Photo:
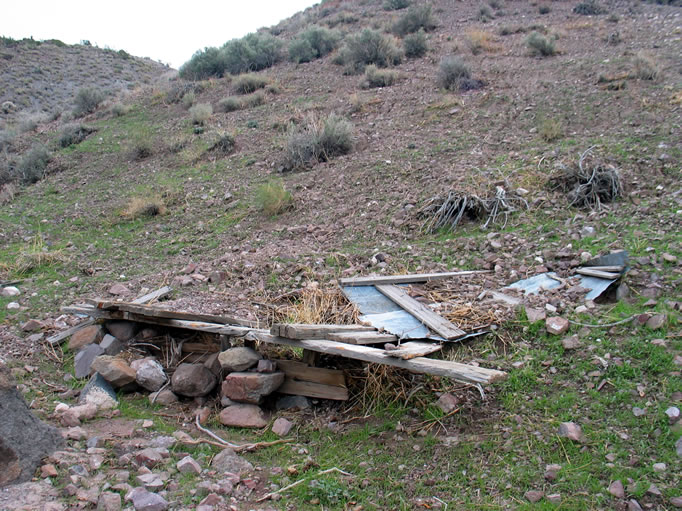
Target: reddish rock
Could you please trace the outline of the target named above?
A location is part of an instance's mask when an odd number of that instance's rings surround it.
[[[97,506],[97,511],[121,511],[121,496],[117,493],[106,491],[100,494],[98,499]]]
[[[201,466],[190,456],[186,456],[177,463],[176,467],[180,473],[191,473],[197,475],[201,473]]]
[[[579,348],[581,346],[581,342],[579,339],[577,335],[573,335],[562,339],[562,345],[565,350],[571,350]]]
[[[22,331],[27,332],[31,332],[36,331],[42,329],[43,325],[41,322],[33,319],[30,319],[21,326]]]
[[[250,404],[237,404],[226,407],[220,414],[219,419],[222,424],[228,426],[250,428],[261,428],[266,426],[268,422],[264,412],[258,406]]]
[[[90,344],[98,343],[102,340],[103,334],[101,326],[97,325],[92,325],[83,328],[74,333],[69,340],[68,347],[70,351],[76,351]]]
[[[231,493],[233,486],[238,484],[240,480],[240,476],[252,472],[253,468],[252,464],[245,459],[236,454],[231,448],[225,448],[212,459],[210,467],[218,472],[228,474],[228,480],[221,483],[225,486],[230,490],[224,493]],[[252,405],[243,405],[247,407]]]
[[[222,384],[222,395],[235,401],[256,404],[260,403],[263,397],[268,395],[275,391],[284,382],[285,376],[284,372],[269,373],[257,373],[235,372],[228,375]]]
[[[546,311],[542,309],[534,308],[526,306],[525,308],[526,316],[529,322],[532,323],[546,319]]]
[[[108,291],[111,294],[117,296],[127,296],[131,294],[131,292],[125,285],[118,283],[110,287]]]
[[[138,464],[144,466],[148,468],[152,468],[162,463],[164,459],[170,457],[167,449],[152,448],[148,448],[140,451],[135,455],[135,459]]]
[[[622,483],[619,479],[611,483],[608,488],[608,492],[613,496],[619,499],[625,499],[625,491]]]
[[[561,317],[555,316],[546,319],[545,323],[547,332],[554,335],[559,335],[563,334],[568,331],[570,325],[568,321]]]
[[[46,464],[41,467],[41,477],[45,478],[50,477],[56,477],[58,474],[56,467],[52,464]]]
[[[203,396],[209,393],[215,387],[217,380],[214,374],[202,364],[191,364],[183,363],[177,367],[171,379],[171,385],[173,392],[182,396],[193,397]]]
[[[583,438],[582,431],[580,426],[572,422],[565,422],[561,423],[559,428],[558,433],[560,437],[564,437],[576,442],[582,442]]]
[[[262,373],[273,373],[277,371],[277,364],[275,361],[264,359],[258,361],[256,369],[257,372]]]
[[[667,318],[666,314],[656,314],[649,318],[646,322],[647,327],[653,330],[657,330],[661,328],[665,325]]]
[[[293,423],[285,418],[281,417],[274,421],[272,428],[272,432],[281,437],[286,436],[291,430],[293,426]]]
[[[527,491],[524,495],[524,496],[529,502],[534,503],[538,502],[539,501],[543,498],[544,494],[542,491]]]
[[[121,358],[107,355],[102,355],[95,358],[91,365],[92,370],[100,373],[100,375],[114,387],[119,388],[136,381],[136,372],[128,365],[126,361]]]
[[[435,404],[446,414],[453,412],[459,405],[459,401],[456,396],[450,393],[443,393],[439,398]]]

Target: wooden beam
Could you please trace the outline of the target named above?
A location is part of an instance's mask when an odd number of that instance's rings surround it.
[[[391,350],[385,350],[384,353],[391,357],[396,357],[407,360],[413,359],[417,357],[422,357],[441,350],[443,346],[439,343],[412,341],[411,341],[401,343],[401,345]]]
[[[218,345],[205,343],[188,343],[186,342],[182,344],[182,353],[201,353],[203,354],[208,353],[215,353],[220,351],[220,347]]]
[[[271,334],[294,339],[316,339],[325,338],[331,332],[372,332],[377,330],[374,327],[361,325],[355,325],[305,324],[295,324],[275,323],[270,330]]]
[[[284,383],[275,391],[284,394],[298,395],[316,398],[345,401],[348,400],[349,396],[347,388],[327,385],[311,382],[301,381],[297,381],[286,377]]]
[[[580,268],[576,270],[576,273],[583,275],[588,276],[610,280],[614,280],[621,277],[620,273],[609,272],[598,270],[591,269],[586,267],[587,268]]]
[[[368,362],[389,365],[403,368],[416,373],[429,374],[448,377],[461,382],[487,384],[507,378],[505,372],[454,362],[418,357],[411,360],[405,360],[386,355],[382,349],[359,345],[353,345],[327,340],[297,340],[280,337],[253,330],[247,337],[266,343],[296,347]]]
[[[311,367],[304,363],[296,361],[286,360],[275,360],[279,369],[283,371],[289,378],[302,381],[306,381],[335,386],[345,386],[345,378],[343,372],[339,370],[328,369],[324,368]]]
[[[152,302],[157,301],[166,296],[172,292],[172,288],[168,286],[165,286],[154,291],[144,295],[132,301],[133,304],[147,304]]]
[[[394,285],[375,285],[376,289],[432,330],[447,340],[454,340],[467,334],[458,328],[449,321],[437,314],[420,302],[409,296],[404,289]]]
[[[445,279],[454,277],[485,273],[489,273],[491,270],[475,270],[471,271],[447,272],[440,273],[418,274],[395,275],[389,276],[373,276],[346,278],[339,279],[339,283],[343,286],[362,286],[382,284],[393,284],[414,283],[427,282],[435,280]]]
[[[370,332],[331,332],[324,336],[328,339],[349,344],[375,344],[396,342],[397,338],[395,335],[387,333],[383,333],[376,331]]]

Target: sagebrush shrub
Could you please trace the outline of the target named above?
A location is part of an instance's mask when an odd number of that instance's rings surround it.
[[[190,108],[189,112],[191,116],[192,124],[203,126],[208,119],[210,118],[213,112],[211,104],[199,103]]]
[[[408,34],[403,40],[404,52],[406,57],[413,58],[421,57],[426,54],[428,48],[426,39],[426,35],[423,29],[421,29],[417,32],[412,34]]]
[[[440,86],[448,90],[459,90],[463,81],[471,79],[471,72],[469,67],[463,60],[458,57],[451,56],[447,56],[442,58],[439,65],[438,78],[438,82]]]
[[[541,35],[536,32],[532,32],[526,40],[526,43],[532,54],[542,56],[552,56],[556,54],[556,51],[554,41]]]
[[[220,111],[225,113],[240,110],[242,107],[242,103],[240,97],[230,96],[219,101],[218,106]]]
[[[284,165],[287,170],[304,167],[319,161],[326,161],[336,156],[346,154],[352,150],[352,141],[353,127],[351,123],[342,117],[333,113],[323,120],[313,116],[308,117],[301,125],[290,124],[288,131],[285,160]]]
[[[366,28],[361,32],[347,38],[346,45],[340,55],[340,62],[346,66],[346,72],[351,73],[358,73],[363,71],[366,65],[374,64],[380,67],[386,67],[399,64],[403,58],[400,50],[396,45],[393,39],[374,30]]]
[[[605,14],[607,11],[596,2],[596,0],[587,0],[582,2],[581,2],[574,7],[573,12],[577,14],[584,15],[596,15]]]
[[[25,184],[31,184],[40,180],[44,177],[46,169],[51,157],[49,150],[41,144],[33,146],[29,152],[20,160],[16,170],[19,177]]]
[[[234,89],[237,94],[249,94],[257,90],[265,87],[269,82],[268,78],[252,73],[240,75],[234,82]]]
[[[75,98],[75,107],[73,111],[74,116],[79,117],[94,112],[97,108],[105,99],[105,94],[98,89],[91,87],[84,87],[79,89]]]
[[[111,106],[111,114],[115,117],[121,117],[125,115],[130,111],[130,107],[119,102],[118,102]]]
[[[222,77],[226,69],[226,65],[223,54],[218,48],[212,47],[208,47],[203,50],[199,50],[192,56],[190,60],[181,66],[179,70],[179,77],[191,80],[201,80],[213,76],[218,77]]]
[[[242,108],[250,108],[255,107],[261,105],[265,103],[265,94],[261,91],[259,91],[244,97],[242,100]]]
[[[392,31],[398,35],[403,36],[407,34],[416,32],[422,29],[426,31],[433,30],[436,26],[436,24],[432,14],[432,9],[430,5],[411,6],[408,10],[392,27]]]
[[[632,63],[633,65],[633,71],[629,74],[633,78],[643,80],[650,80],[655,81],[660,77],[661,71],[659,67],[651,57],[643,53],[638,53],[633,59]]]
[[[227,42],[221,49],[225,65],[225,70],[234,75],[252,71],[257,71],[268,68],[280,60],[281,56],[280,50],[281,46],[281,42],[270,34],[266,33],[252,33],[240,39],[235,39]]]
[[[373,64],[366,67],[364,76],[361,82],[361,86],[366,89],[371,88],[384,87],[392,85],[397,80],[397,73],[389,70],[380,70]]]
[[[409,7],[411,1],[407,0],[385,0],[383,4],[383,9],[387,11],[400,10]]]
[[[257,187],[255,196],[255,200],[258,208],[268,216],[276,216],[293,207],[293,196],[284,186],[281,180],[272,180]]]
[[[196,100],[196,96],[194,92],[192,91],[187,91],[182,97],[182,98],[181,102],[183,107],[188,110],[194,105]]]
[[[64,127],[60,132],[58,138],[58,143],[59,147],[64,148],[77,144],[86,139],[88,135],[95,131],[95,129],[86,126],[82,124],[71,124]]]
[[[229,133],[225,132],[220,132],[215,136],[215,140],[211,144],[208,150],[211,151],[215,151],[219,152],[223,154],[229,154],[234,151],[236,145],[236,141],[233,135]]]
[[[338,44],[339,36],[336,32],[323,27],[313,26],[303,32],[295,39],[291,43],[289,47],[289,59],[297,63],[304,62],[308,62],[314,59],[323,57],[333,51]]]

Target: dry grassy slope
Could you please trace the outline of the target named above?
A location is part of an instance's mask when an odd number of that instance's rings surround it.
[[[64,110],[72,108],[74,98],[79,88],[87,86],[94,87],[114,93],[150,83],[154,78],[168,71],[168,67],[151,60],[131,56],[126,53],[83,45],[63,45],[58,42],[41,42],[25,39],[20,41],[0,40],[0,102],[11,101],[21,110],[36,112],[59,113]]]

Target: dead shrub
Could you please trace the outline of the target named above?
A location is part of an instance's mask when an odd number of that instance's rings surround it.
[[[549,186],[553,191],[557,190],[565,194],[570,206],[600,210],[603,203],[612,202],[622,195],[623,191],[619,170],[614,166],[592,155],[593,146],[580,155],[579,161],[568,164],[558,163],[555,171],[548,181]]]
[[[121,215],[124,219],[132,220],[145,217],[152,217],[165,214],[168,211],[166,205],[162,197],[158,195],[151,195],[153,196],[137,197],[131,198]]]
[[[397,73],[389,70],[380,70],[374,65],[370,65],[365,68],[364,78],[361,81],[361,87],[365,89],[383,87],[391,86],[397,79]]]
[[[656,81],[661,75],[661,71],[659,67],[652,57],[643,53],[639,53],[634,57],[632,62],[633,68],[632,72],[630,73],[630,77],[635,79]]]
[[[494,43],[493,36],[490,32],[479,30],[470,30],[466,36],[467,42],[472,54],[476,55],[482,52],[491,53],[499,51],[500,47]]]

